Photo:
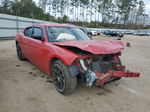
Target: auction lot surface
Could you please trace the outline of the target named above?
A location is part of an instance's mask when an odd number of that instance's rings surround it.
[[[20,61],[17,59],[15,47],[15,40],[8,40],[0,41],[0,112],[150,112],[150,37],[145,37],[139,36],[141,37],[131,36],[126,36],[123,38],[123,42],[130,42],[132,47],[126,47],[122,54],[121,60],[124,65],[126,65],[127,69],[130,69],[131,71],[140,72],[141,74],[140,78],[124,78],[116,82],[108,84],[103,87],[99,88],[95,86],[89,88],[85,86],[82,87],[78,86],[76,91],[72,94],[68,96],[64,96],[58,93],[51,82],[46,78],[46,74],[44,73],[28,61]],[[102,37],[100,36],[95,39],[101,39]]]

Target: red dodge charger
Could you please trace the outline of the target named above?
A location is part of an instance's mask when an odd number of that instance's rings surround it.
[[[122,77],[139,77],[140,73],[125,71],[125,66],[122,65],[119,57],[121,54],[121,50],[123,50],[124,46],[122,42],[118,40],[109,40],[105,41],[99,40],[92,40],[76,26],[63,24],[35,24],[26,28],[22,31],[17,34],[16,39],[16,45],[17,53],[19,60],[23,60],[27,59],[38,67],[52,77],[54,84],[58,92],[62,94],[69,94],[75,90],[77,85],[77,78],[79,78],[81,82],[85,84],[90,87],[94,84],[98,86],[120,79]]]

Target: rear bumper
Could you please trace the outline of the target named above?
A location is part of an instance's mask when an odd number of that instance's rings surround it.
[[[110,78],[115,77],[121,77],[119,78],[124,77],[139,77],[140,75],[140,73],[125,71],[120,71],[110,70],[110,71],[104,74],[105,73],[95,72],[95,73],[97,77],[96,81],[96,85],[99,86],[105,84]]]

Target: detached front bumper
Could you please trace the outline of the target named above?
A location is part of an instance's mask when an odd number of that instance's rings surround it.
[[[105,84],[110,78],[115,77],[139,77],[140,75],[140,73],[125,71],[119,71],[112,70],[108,71],[108,72],[104,74],[105,73],[95,72],[95,73],[97,77],[96,80],[96,85],[99,86]]]
[[[98,87],[99,86],[112,81],[119,79],[122,77],[139,77],[140,75],[140,73],[134,72],[125,71],[125,66],[123,65],[119,65],[121,64],[116,65],[115,69],[111,69],[111,68],[105,72],[103,72],[95,70],[89,70],[85,65],[83,60],[80,60],[80,63],[77,63],[76,65],[79,71],[80,72],[84,74],[85,74],[86,82],[87,86],[91,87],[95,81],[95,83]]]

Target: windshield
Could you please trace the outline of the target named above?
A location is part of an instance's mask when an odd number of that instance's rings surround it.
[[[78,28],[80,29],[84,32],[86,33],[90,32],[85,28],[81,27],[82,28]]]
[[[47,32],[48,38],[50,42],[60,42],[65,41],[80,40],[91,40],[86,34],[79,29],[74,27],[59,27],[55,26],[57,27],[47,27]]]

